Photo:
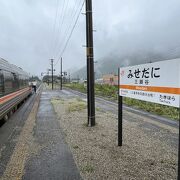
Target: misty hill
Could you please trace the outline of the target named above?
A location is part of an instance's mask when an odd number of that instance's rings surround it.
[[[103,58],[99,59],[97,63],[94,64],[95,77],[97,78],[101,78],[104,74],[110,74],[112,73],[117,74],[118,70],[118,67],[122,67],[140,64],[153,62],[165,60],[170,59],[180,58],[180,51],[177,51],[179,52],[169,54],[167,53],[156,53],[152,52],[134,53],[126,55],[118,55],[110,54]],[[80,78],[86,79],[86,67],[84,67],[73,73],[72,74],[72,78]]]

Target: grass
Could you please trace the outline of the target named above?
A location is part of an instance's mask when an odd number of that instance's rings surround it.
[[[58,103],[63,104],[64,104],[64,99],[58,98],[52,98],[51,101],[51,103],[56,104],[60,104]]]
[[[76,98],[69,101],[65,101],[64,99],[60,98],[52,98],[51,101],[51,103],[55,105],[59,104],[63,104],[63,105],[67,104],[67,111],[69,112],[80,111],[86,109],[87,105],[87,103],[79,98]]]
[[[86,109],[87,105],[88,104],[84,101],[81,100],[83,99],[77,98],[74,99],[70,101],[68,101],[66,102],[68,106],[68,112],[80,111]]]
[[[69,103],[69,112],[80,111],[87,108],[85,107],[87,106],[85,102],[77,101]]]
[[[144,101],[128,98],[123,98],[123,103],[129,106],[130,106],[144,110],[148,112],[151,112],[158,115],[166,117],[171,119],[178,120],[179,118],[179,112],[178,108],[158,104]]]
[[[96,111],[100,111],[102,110],[98,107],[96,107]]]
[[[44,84],[44,88],[47,90],[52,90],[52,83],[49,83],[49,85],[46,83],[42,83]],[[56,83],[54,83],[54,87],[53,85],[54,90],[60,89],[60,84]]]
[[[72,147],[75,149],[78,149],[79,147],[80,146],[76,145]]]
[[[92,173],[94,171],[94,167],[93,166],[88,164],[89,165],[87,165],[83,167],[82,168],[82,172],[85,173]]]
[[[71,83],[73,84],[64,84],[64,86],[70,88],[74,90],[77,90],[81,92],[86,93],[86,89],[83,84]]]
[[[179,119],[179,112],[178,108],[168,106],[164,105],[157,104],[155,103],[147,102],[139,100],[128,98],[123,98],[123,103],[129,106],[144,110],[145,111],[149,112],[162,116],[172,119],[177,120]],[[95,84],[95,93],[96,95],[105,97],[110,99],[111,100],[117,101],[118,95],[118,89],[116,86],[104,85]],[[77,90],[81,92],[86,93],[86,89],[83,84],[66,84],[65,86],[72,89]]]

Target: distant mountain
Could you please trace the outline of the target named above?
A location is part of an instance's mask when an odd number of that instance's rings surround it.
[[[149,52],[137,52],[139,53],[135,53],[126,55],[117,55],[111,54],[106,56],[106,57],[99,59],[97,63],[94,64],[95,78],[100,78],[105,74],[109,74],[114,73],[112,74],[117,74],[118,70],[118,67],[122,67],[127,66],[140,64],[153,62],[165,60],[170,59],[180,58],[180,52],[176,52],[176,54],[159,53]],[[72,78],[81,79],[86,79],[87,74],[86,71],[86,67],[84,67],[73,73],[72,74]]]

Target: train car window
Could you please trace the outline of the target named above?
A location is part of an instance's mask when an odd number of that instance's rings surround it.
[[[2,97],[4,93],[4,78],[2,70],[0,70],[0,97]]]
[[[13,73],[12,72],[13,78],[13,84],[12,85],[14,90],[20,89],[19,88],[19,79],[17,74]]]
[[[5,94],[6,94],[10,93],[14,91],[13,86],[13,77],[12,73],[8,72],[9,71],[4,71],[4,84]]]
[[[23,87],[23,76],[21,74],[19,77],[20,89],[24,88]]]
[[[0,57],[0,97],[11,93],[19,90],[20,89],[24,88],[29,86],[27,80],[29,77],[27,73],[25,72],[20,68],[14,65],[8,63],[7,61],[3,60]]]

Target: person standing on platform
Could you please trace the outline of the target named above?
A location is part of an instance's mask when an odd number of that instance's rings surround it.
[[[33,84],[32,87],[35,93],[36,93],[37,86],[37,82],[35,81],[31,84]]]

